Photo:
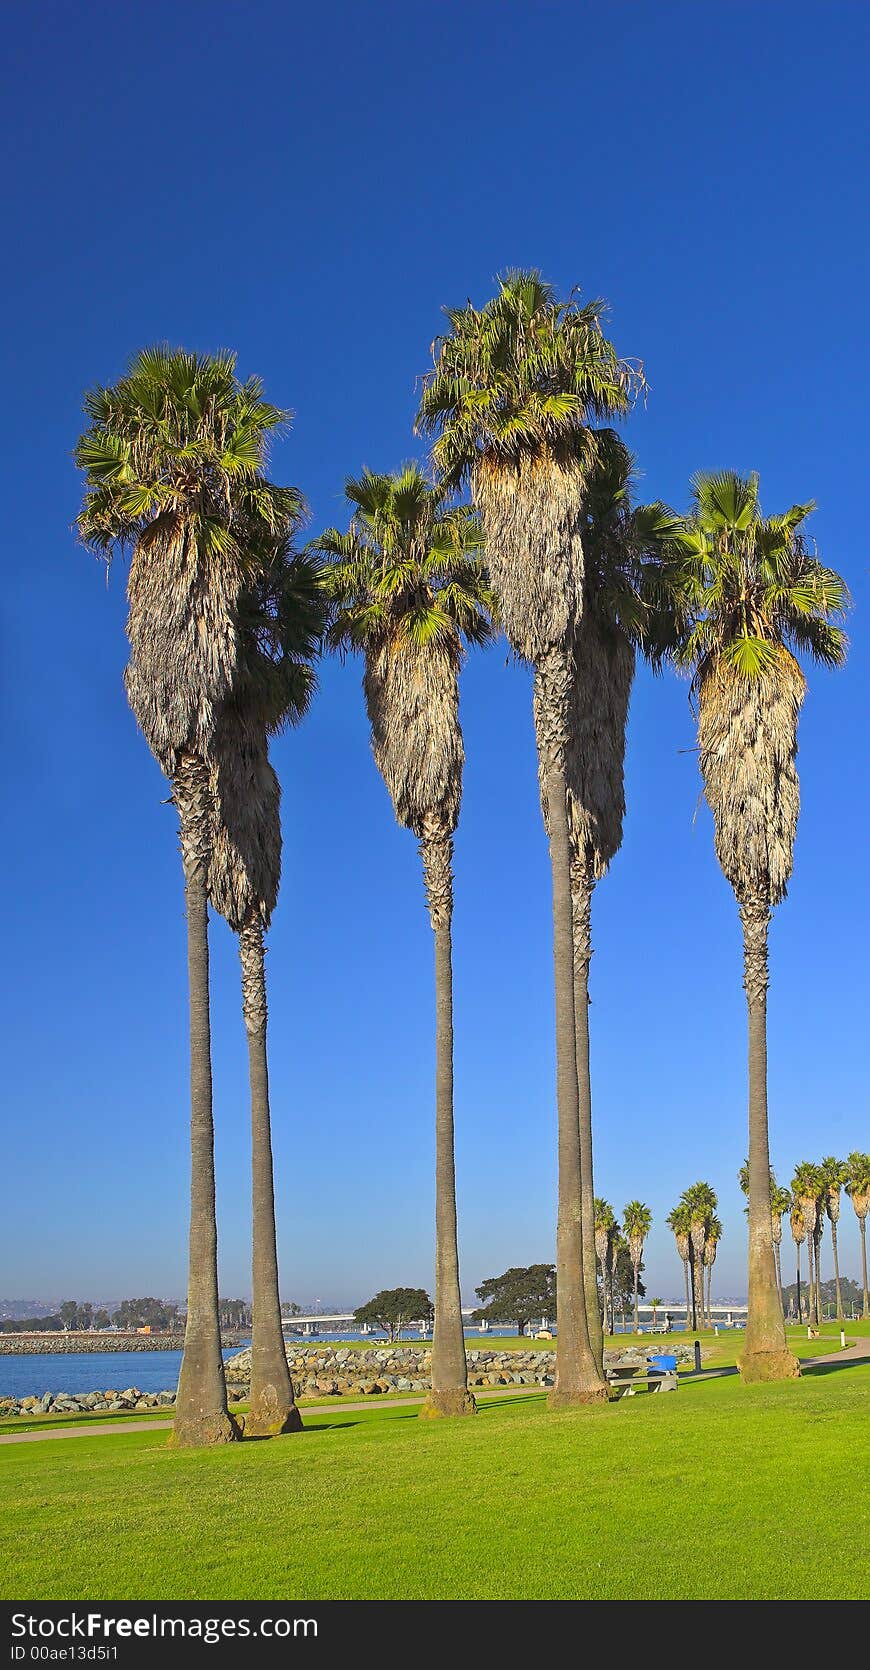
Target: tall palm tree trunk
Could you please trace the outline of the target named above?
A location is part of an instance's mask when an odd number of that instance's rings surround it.
[[[746,903],[740,909],[744,939],[744,978],[748,1015],[749,1126],[749,1230],[748,1311],[745,1348],[739,1367],[744,1381],[788,1378],[800,1374],[799,1362],[787,1349],[784,1320],[777,1293],[770,1206],[770,1169],[768,1133],[766,1012],[768,977],[767,943],[770,912],[766,900]]]
[[[639,1329],[638,1289],[639,1281],[639,1264],[633,1264],[633,1330],[636,1335]]]
[[[436,1019],[436,1199],[435,1314],[431,1362],[431,1390],[420,1412],[423,1417],[474,1414],[477,1405],[467,1386],[467,1368],[461,1306],[455,1175],[453,1058],[452,887],[452,838],[440,831],[425,835],[420,844],[427,900],[434,934]]]
[[[823,1303],[821,1287],[820,1262],[822,1231],[821,1224],[816,1230],[815,1243],[816,1318],[818,1327],[822,1325],[823,1318]]]
[[[197,761],[186,761],[174,781],[174,797],[179,815],[186,898],[189,999],[191,1126],[191,1173],[187,1320],[171,1444],[182,1447],[232,1442],[238,1435],[238,1428],[229,1413],[221,1345],[219,1309],[210,1018],[207,876],[210,801],[207,772]]]
[[[780,1244],[774,1239],[774,1256],[778,1294],[781,1308],[783,1307],[783,1298]]]
[[[570,674],[564,651],[550,650],[535,670],[539,699],[538,743],[546,795],[552,877],[556,1032],[558,1129],[557,1305],[556,1377],[548,1400],[551,1407],[607,1400],[607,1386],[592,1349],[587,1311],[584,1271],[578,1080],[574,1000],[574,948],[570,850],[564,756]]]
[[[836,1218],[831,1218],[832,1251],[835,1281],[836,1303],[836,1319],[842,1322],[844,1318],[838,1255],[838,1224]]]
[[[578,1082],[581,1194],[581,1224],[583,1255],[583,1270],[590,1341],[594,1357],[603,1374],[604,1339],[597,1294],[594,1212],[594,1185],[589,1024],[589,972],[592,952],[591,939],[591,902],[594,883],[588,866],[574,860],[572,864],[572,907],[574,946],[574,999],[577,1077]]]
[[[707,1265],[706,1282],[706,1312],[705,1321],[708,1328],[712,1327],[711,1304],[712,1265]]]
[[[697,1227],[693,1225],[691,1236],[693,1275],[693,1331],[704,1325],[704,1261],[703,1257],[704,1235],[703,1224]]]
[[[868,1271],[866,1241],[866,1214],[859,1217],[860,1229],[862,1261],[863,1293],[863,1302],[862,1319],[867,1320],[870,1316],[870,1294],[868,1294]]]
[[[817,1291],[815,1278],[814,1259],[814,1232],[810,1230],[807,1235],[807,1254],[808,1266],[807,1289],[807,1318],[809,1325],[817,1324],[816,1307],[816,1295]]]
[[[802,1309],[803,1311],[801,1292],[801,1274],[800,1243],[796,1243],[796,1309],[798,1322],[802,1321]]]
[[[244,1019],[248,1042],[252,1140],[252,1283],[253,1313],[249,1410],[245,1423],[246,1434],[262,1437],[301,1430],[302,1424],[288,1365],[281,1319],[277,1254],[267,1049],[267,1006],[263,925],[258,913],[253,909],[239,934]]]

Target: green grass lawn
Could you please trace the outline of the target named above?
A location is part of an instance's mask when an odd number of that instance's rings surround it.
[[[172,1452],[159,1434],[136,1433],[0,1448],[0,1503],[8,1551],[1,1580],[4,1597],[23,1600],[422,1598],[859,1598],[866,1590],[867,1507],[859,1476],[865,1445],[870,1366],[834,1366],[815,1369],[796,1382],[744,1388],[737,1378],[684,1383],[675,1395],[637,1396],[595,1411],[550,1415],[540,1394],[488,1402],[471,1421],[421,1423],[413,1410],[383,1404],[353,1415],[337,1407],[298,1436],[207,1451]],[[812,1526],[804,1525],[806,1503],[812,1502]]]

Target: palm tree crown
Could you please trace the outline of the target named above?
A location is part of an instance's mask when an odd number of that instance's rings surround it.
[[[461,798],[462,742],[458,725],[456,677],[466,646],[485,644],[491,636],[493,602],[481,556],[481,534],[472,509],[452,504],[444,488],[431,486],[415,464],[392,476],[367,472],[345,485],[354,514],[347,534],[328,528],[313,545],[331,559],[325,576],[334,611],[327,638],[332,647],[364,650],[366,657],[365,689],[376,760],[390,791],[398,821],[422,838],[427,820],[434,812],[449,833],[455,828]]]
[[[288,415],[264,400],[260,379],[238,380],[232,353],[204,356],[160,346],[142,351],[116,385],[91,390],[84,403],[90,422],[74,453],[87,478],[78,528],[87,546],[107,559],[117,550],[133,548],[129,588],[132,655],[126,678],[129,699],[149,744],[168,775],[174,775],[178,754],[189,747],[200,755],[210,743],[215,709],[234,685],[239,656],[235,609],[245,580],[251,578],[269,541],[277,542],[299,517],[304,502],[296,489],[276,486],[264,475],[268,440],[288,422]]]
[[[467,479],[482,456],[516,464],[523,454],[548,452],[572,458],[585,447],[588,424],[627,412],[643,379],[638,365],[619,359],[603,331],[605,307],[599,299],[582,304],[575,290],[564,302],[536,270],[510,270],[499,279],[497,294],[479,310],[469,301],[464,308],[444,309],[450,329],[433,346],[434,366],[425,379],[418,418],[420,431],[437,435],[432,452],[440,477],[453,486]]]
[[[814,505],[795,505],[782,515],[764,518],[760,509],[757,476],[723,472],[693,477],[692,550],[684,550],[679,560],[678,611],[683,621],[676,661],[693,670],[693,685],[699,696],[700,761],[707,799],[714,814],[716,853],[741,905],[751,901],[773,906],[784,897],[792,866],[799,797],[795,766],[797,717],[806,686],[793,652],[805,652],[825,666],[841,665],[848,645],[840,623],[849,602],[844,581],[810,552],[803,526]]]

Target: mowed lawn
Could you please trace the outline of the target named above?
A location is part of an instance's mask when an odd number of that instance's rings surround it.
[[[422,1423],[413,1409],[380,1408],[311,1419],[304,1435],[210,1451],[172,1452],[159,1433],[49,1441],[0,1449],[0,1506],[4,1527],[3,1596],[15,1600],[427,1598],[859,1598],[867,1590],[866,1426],[870,1365],[818,1367],[797,1382],[745,1388],[735,1377],[684,1384],[675,1395],[639,1395],[596,1411],[550,1415],[541,1395],[491,1402],[469,1421]]]

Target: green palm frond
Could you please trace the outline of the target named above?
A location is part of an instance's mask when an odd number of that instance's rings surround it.
[[[696,689],[712,664],[729,666],[750,682],[772,674],[782,648],[835,668],[843,663],[849,645],[842,625],[851,602],[843,577],[822,563],[808,545],[803,526],[814,508],[812,501],[791,506],[786,512],[765,518],[759,501],[759,476],[725,472],[699,474],[692,478],[692,510],[683,527],[672,529],[669,557],[657,574],[661,605],[671,613],[673,626],[672,659],[692,672]]]
[[[85,493],[77,527],[84,542],[104,558],[153,535],[156,520],[172,516],[188,527],[206,560],[232,559],[244,573],[260,526],[276,541],[298,528],[305,515],[304,501],[296,489],[276,486],[267,479],[265,469],[269,439],[286,424],[290,415],[264,400],[260,379],[238,380],[234,355],[226,351],[207,356],[159,345],[141,350],[117,385],[89,390],[83,403],[89,423],[75,450],[76,461],[85,474]]]
[[[626,413],[644,382],[640,366],[620,359],[604,333],[604,306],[599,300],[581,304],[575,291],[563,302],[537,271],[512,270],[499,277],[497,294],[481,309],[468,305],[444,310],[450,329],[433,344],[433,367],[424,380],[417,422],[419,432],[433,436],[433,456],[439,478],[451,489],[466,479],[480,455],[491,454],[507,459],[544,449],[573,451],[585,426]]]
[[[331,648],[357,650],[392,640],[423,652],[435,646],[460,658],[465,646],[485,644],[492,635],[494,604],[481,554],[482,542],[478,518],[469,506],[453,504],[443,486],[430,484],[416,465],[410,463],[391,476],[367,471],[346,482],[346,493],[353,515],[347,533],[327,528],[308,548],[325,560],[323,586],[332,603],[326,641]]]

